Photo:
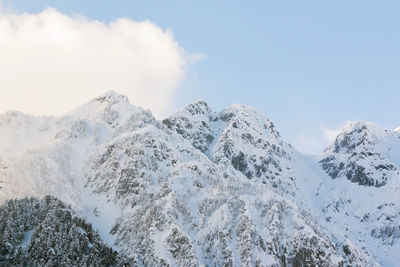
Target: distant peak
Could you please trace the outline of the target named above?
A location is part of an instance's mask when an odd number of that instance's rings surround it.
[[[96,98],[95,97],[95,101],[101,102],[101,103],[105,102],[109,103],[122,102],[129,102],[128,97],[124,95],[120,94],[117,94],[115,91],[111,90]]]
[[[388,131],[379,127],[374,123],[366,121],[356,121],[350,123],[339,132],[335,140],[331,146],[324,150],[325,153],[331,153],[332,151],[336,153],[342,152],[351,153],[358,147],[362,147],[366,145],[375,145],[381,141],[388,133]]]
[[[371,127],[376,127],[376,124],[374,123],[362,120],[358,121],[352,122],[348,125],[353,129],[365,129]]]
[[[201,98],[197,100],[191,103],[191,104],[196,105],[201,105],[208,106],[208,105],[204,99]]]
[[[400,133],[400,127],[399,127],[395,129],[394,128],[394,132],[398,133],[399,135]]]
[[[200,99],[188,105],[182,110],[187,111],[192,115],[201,114],[208,114],[212,113],[212,111],[209,107],[207,103],[202,99]]]
[[[254,129],[258,129],[257,131],[261,132],[266,130],[276,138],[280,138],[280,134],[275,127],[273,123],[266,115],[263,111],[258,109],[253,106],[240,104],[234,104],[222,110],[219,114],[219,119],[226,122],[231,124],[234,129],[238,126],[238,122],[241,122],[244,126],[246,128],[252,127]]]
[[[355,122],[356,127],[357,126],[361,126],[369,128],[374,128],[378,127],[376,123],[362,120],[360,121]]]
[[[361,120],[362,121],[357,121],[349,123],[349,124],[340,131],[339,136],[340,134],[344,135],[353,134],[358,134],[366,132],[369,132],[374,133],[382,131],[375,123],[370,122]]]
[[[248,105],[238,104],[234,104],[224,109],[220,112],[220,116],[222,120],[227,121],[233,118],[239,118],[241,117],[247,120],[251,120],[253,121],[255,120],[264,122],[265,120],[269,121],[269,120],[265,114],[265,113],[258,109],[252,106]]]
[[[264,116],[266,115],[260,110],[250,105],[240,104],[234,104],[224,109],[224,111],[242,112],[249,113],[254,113]]]
[[[109,91],[95,98],[83,105],[63,115],[69,117],[71,116],[76,118],[85,119],[98,119],[105,120],[109,124],[115,124],[115,121],[119,120],[123,120],[135,113],[143,111],[142,109],[135,106],[131,104],[127,96],[119,94],[114,91]]]

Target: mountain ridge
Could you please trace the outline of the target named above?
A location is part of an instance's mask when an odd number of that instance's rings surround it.
[[[344,178],[338,179],[329,177],[332,168],[342,168],[338,160],[330,160],[324,174],[324,163],[304,155],[283,140],[273,123],[260,111],[246,105],[234,105],[219,112],[212,111],[204,100],[194,102],[162,121],[156,120],[150,112],[131,105],[127,98],[113,92],[109,92],[62,116],[24,119],[11,125],[0,119],[0,132],[5,137],[0,143],[0,157],[6,165],[1,200],[30,196],[41,197],[50,194],[55,194],[89,220],[107,242],[135,265],[254,265],[266,266],[293,265],[309,262],[320,265],[354,264],[376,266],[380,264],[389,266],[397,260],[396,255],[386,256],[399,247],[400,230],[396,228],[400,218],[398,214],[400,199],[385,197],[380,189],[385,187],[393,195],[398,189],[398,175],[392,172],[380,187],[366,186]],[[343,158],[356,152],[360,154],[366,149],[371,153],[379,152],[387,157],[396,169],[399,165],[394,153],[383,153],[382,147],[397,147],[397,139],[392,136],[388,139],[380,133],[377,138],[385,141],[373,142],[366,147],[357,141],[364,136],[354,135],[355,146],[341,146],[335,153],[335,144],[325,152],[324,157]],[[350,187],[363,197],[359,201],[347,193]],[[369,193],[374,195],[368,207],[360,206]],[[19,145],[16,153],[6,153],[14,143]],[[380,223],[378,219],[384,213],[392,219]],[[356,227],[362,219],[362,235]],[[36,142],[23,141],[33,135]],[[24,126],[26,130],[18,130],[15,125]],[[351,133],[343,131],[343,137]]]

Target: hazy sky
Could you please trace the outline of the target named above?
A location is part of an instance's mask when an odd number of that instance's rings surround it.
[[[152,109],[160,117],[198,98],[206,100],[215,111],[235,103],[250,104],[264,111],[277,126],[284,138],[303,152],[318,153],[325,147],[333,132],[348,121],[365,120],[376,122],[379,126],[391,129],[400,126],[400,1],[341,1],[123,1],[61,0],[57,1],[25,0],[0,0],[3,10],[0,20],[0,69],[0,107],[15,104],[14,110],[32,101],[43,102],[39,105],[31,104],[32,109],[45,106],[53,98],[60,101],[74,95],[70,103],[81,102],[104,87],[128,94],[132,102]],[[18,102],[26,89],[17,89],[29,85],[31,94],[25,101]],[[47,107],[51,110],[69,108],[69,104]],[[36,91],[42,95],[39,99],[33,95]],[[56,9],[43,11],[48,6]],[[31,17],[22,12],[36,14]],[[46,82],[41,81],[46,77],[51,78]],[[61,35],[54,39],[54,33]],[[13,100],[3,100],[12,96]]]

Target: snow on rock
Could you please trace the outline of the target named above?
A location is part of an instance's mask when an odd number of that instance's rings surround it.
[[[235,176],[227,176],[224,169],[215,164],[183,138],[150,124],[150,126],[130,131],[108,142],[94,154],[88,174],[90,184],[95,192],[104,194],[124,210],[112,230],[121,252],[138,265],[166,265],[177,266],[220,265],[261,265],[265,266],[291,264],[295,265],[306,262],[316,265],[336,265],[354,263],[361,265],[375,265],[373,260],[363,255],[361,251],[349,243],[349,255],[343,252],[343,244],[337,244],[307,214],[301,213],[295,204],[270,191],[266,186],[260,187],[258,183],[249,182],[245,176],[238,171]]]
[[[378,128],[375,124],[367,122],[361,121],[351,124],[338,135],[333,145],[328,148],[324,153],[324,157],[320,162],[322,167],[333,179],[340,178],[345,178],[355,183],[366,186],[372,186],[379,187],[384,185],[394,176],[398,176],[399,171],[391,155],[391,150],[400,147],[400,142],[395,133]]]
[[[63,116],[57,117],[36,117],[17,112],[8,112],[0,116],[0,132],[2,137],[0,141],[0,153],[7,168],[4,194],[0,194],[0,201],[6,199],[14,197],[54,195],[58,196],[61,200],[78,205],[80,197],[79,186],[83,184],[81,170],[83,164],[92,150],[106,139],[118,125],[142,110],[131,105],[126,97],[118,95],[113,92],[110,92]]]
[[[249,179],[253,179],[269,185],[270,188],[278,189],[275,192],[284,192],[291,195],[295,195],[295,181],[287,162],[290,161],[293,148],[280,139],[280,135],[271,121],[260,111],[252,107],[243,105],[235,105],[225,109],[218,113],[213,113],[204,101],[199,101],[189,105],[171,117],[162,121],[168,128],[173,130],[191,142],[193,146],[203,152],[216,164],[225,166],[227,173],[234,174],[237,170]]]
[[[332,179],[321,170],[317,159],[303,155],[283,140],[273,124],[263,113],[252,107],[241,105],[235,105],[214,113],[202,99],[189,105],[161,122],[156,120],[150,112],[131,105],[126,97],[109,92],[60,117],[36,117],[16,112],[9,112],[0,116],[0,156],[5,167],[0,197],[0,201],[29,196],[53,195],[71,206],[90,221],[109,245],[116,249],[134,265],[163,266],[242,266],[318,265],[327,266],[340,266],[344,265],[373,266],[394,261],[394,256],[385,262],[385,255],[394,251],[398,243],[398,201],[387,201],[398,189],[399,180],[394,171],[399,165],[398,135],[388,133],[383,142],[378,137],[385,133],[374,127],[365,134],[365,147],[355,148],[359,156],[353,156],[352,145],[340,146],[337,153],[334,146],[324,154],[326,158],[333,156],[325,169],[330,173],[339,168],[338,177],[343,174],[339,160],[346,159],[353,160],[357,166],[393,166],[366,177],[367,185],[371,181],[380,187],[362,186],[347,179]],[[364,138],[363,125],[337,139],[345,139],[357,144],[356,138]],[[349,198],[346,188],[360,192],[363,197],[372,194],[375,198],[368,198],[368,208],[356,195]],[[366,223],[359,231],[355,228],[367,212],[374,223]],[[374,155],[367,159],[360,158],[369,148]],[[380,191],[382,187],[388,189],[386,196]],[[382,219],[381,214],[387,214],[390,219]],[[365,164],[370,159],[377,164]]]
[[[333,231],[342,232],[348,238],[354,241],[359,247],[363,247],[366,253],[375,257],[385,266],[395,266],[400,260],[400,255],[396,252],[400,251],[400,177],[399,173],[400,163],[400,139],[397,133],[389,130],[381,129],[375,124],[361,121],[353,123],[339,134],[334,142],[323,154],[320,164],[332,180],[325,182],[322,186],[326,192],[323,203],[321,220],[325,220],[325,225]]]
[[[211,123],[213,120],[215,115],[204,100],[200,100],[196,102],[189,105],[180,111],[175,115],[169,118],[163,120],[163,123],[169,128],[175,131],[186,139],[190,141],[194,147],[198,149],[204,153],[208,150],[210,145],[215,138],[213,130],[211,127]]]

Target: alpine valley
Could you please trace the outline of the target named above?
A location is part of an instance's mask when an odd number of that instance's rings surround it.
[[[340,132],[333,143],[319,156],[304,155],[283,140],[273,123],[261,112],[249,106],[234,105],[219,112],[212,111],[204,101],[196,101],[162,121],[156,120],[150,112],[132,105],[125,96],[109,92],[70,112],[58,117],[33,116],[14,111],[0,115],[0,266],[398,266],[400,261],[400,130],[383,130],[372,123],[361,121],[352,123]]]

